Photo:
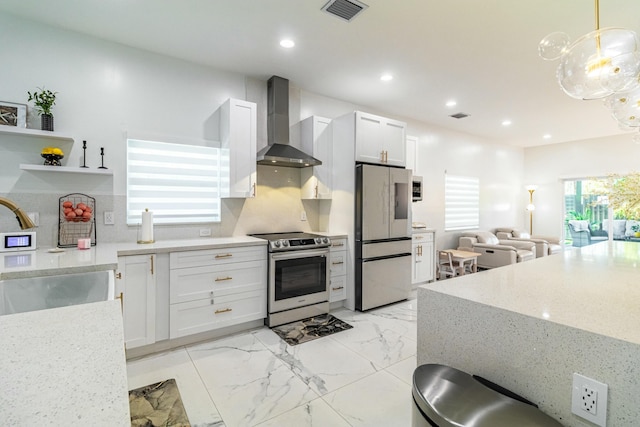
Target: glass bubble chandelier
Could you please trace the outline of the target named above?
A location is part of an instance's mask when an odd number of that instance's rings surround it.
[[[571,97],[584,100],[603,99],[606,106],[623,129],[632,130],[640,127],[640,40],[634,31],[621,28],[600,28],[599,19],[599,0],[595,0],[595,30],[581,37],[572,43],[567,33],[557,32],[549,34],[539,43],[538,50],[541,57],[546,60],[561,59],[556,74],[557,79],[564,92]]]

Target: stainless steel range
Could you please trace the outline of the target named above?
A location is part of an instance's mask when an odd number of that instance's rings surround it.
[[[268,240],[269,261],[268,266],[268,314],[266,323],[269,327],[273,327],[321,314],[329,313],[329,248],[331,244],[330,238],[313,234],[300,232],[289,232],[287,233],[253,234],[251,236]]]

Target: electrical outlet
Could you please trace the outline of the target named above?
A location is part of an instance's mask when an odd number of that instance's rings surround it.
[[[200,229],[199,233],[200,237],[207,237],[211,236],[211,230],[210,228],[206,228],[204,229]]]
[[[111,211],[105,211],[104,214],[104,224],[107,225],[113,225],[115,224],[114,217],[114,213]]]
[[[301,221],[305,221],[307,220],[307,216],[306,211],[302,211],[301,214]]]
[[[572,413],[599,426],[606,427],[607,400],[608,386],[595,380],[574,372],[573,376],[572,399]]]

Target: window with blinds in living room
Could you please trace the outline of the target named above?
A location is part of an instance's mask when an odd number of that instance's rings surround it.
[[[477,229],[479,226],[479,178],[475,177],[461,176],[445,174],[445,231],[456,230]]]
[[[127,139],[127,225],[135,225],[141,223],[141,214],[146,208],[153,212],[155,224],[169,224],[215,222],[220,222],[220,149],[216,147],[169,143],[137,139]]]

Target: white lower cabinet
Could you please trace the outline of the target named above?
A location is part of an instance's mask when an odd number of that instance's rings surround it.
[[[214,329],[265,318],[267,306],[267,251],[265,246],[251,246],[220,249],[176,252],[170,254],[170,339],[177,338]]]
[[[347,283],[346,278],[347,256],[346,245],[346,239],[332,239],[332,244],[330,248],[330,276],[329,299],[330,302],[340,301],[346,299],[346,287]]]
[[[434,268],[435,264],[434,241],[434,232],[421,232],[412,234],[412,284],[416,284],[433,281],[435,277],[435,273]]]
[[[129,349],[154,343],[156,339],[156,254],[118,257],[118,267],[116,285],[116,295],[122,295],[125,347]]]

